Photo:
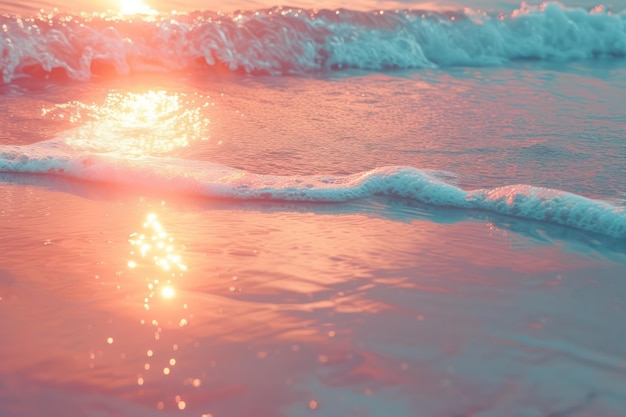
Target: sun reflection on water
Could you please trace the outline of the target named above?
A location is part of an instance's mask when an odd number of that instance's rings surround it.
[[[209,106],[208,97],[197,94],[172,93],[162,90],[151,90],[143,93],[131,93],[110,92],[101,105],[73,101],[42,110],[43,115],[50,113],[58,119],[68,121],[80,125],[75,129],[65,133],[65,141],[70,147],[96,152],[113,152],[136,157],[166,153],[189,146],[192,142],[207,140],[210,120],[204,113]]]
[[[138,389],[154,389],[155,383],[162,387],[162,378],[171,378],[181,371],[179,361],[175,356],[179,350],[178,338],[176,330],[185,327],[193,316],[189,313],[188,306],[178,293],[177,287],[188,268],[179,253],[184,247],[175,243],[174,239],[165,229],[161,223],[157,214],[152,212],[147,214],[141,231],[132,233],[128,239],[132,248],[130,252],[131,258],[127,263],[129,270],[145,279],[147,291],[143,303],[144,318],[140,321],[143,326],[151,327],[152,340],[146,346],[145,359],[140,362],[141,366],[135,380]],[[182,410],[188,407],[188,399],[184,399],[179,392],[163,392],[161,398],[155,405],[159,410],[171,407]],[[187,373],[184,385],[200,386],[200,379]]]
[[[173,298],[175,294],[175,292],[174,290],[170,285],[163,287],[161,291],[161,295],[165,298]]]
[[[174,298],[176,294],[173,281],[177,278],[182,276],[187,267],[182,261],[180,255],[175,250],[173,237],[169,236],[159,221],[157,215],[153,213],[149,213],[142,227],[147,231],[144,233],[131,233],[129,241],[131,245],[137,247],[140,256],[142,260],[152,261],[160,273],[158,277],[146,277],[149,296],[145,299],[144,308],[148,311],[150,308],[149,300],[156,294],[160,294],[163,298],[168,299]],[[138,264],[136,260],[132,259],[128,261],[128,267],[132,269],[137,268]],[[136,255],[137,251],[133,250],[130,255]]]

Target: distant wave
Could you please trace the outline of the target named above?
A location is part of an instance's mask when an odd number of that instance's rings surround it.
[[[124,75],[133,72],[210,68],[252,74],[304,74],[353,68],[373,70],[459,66],[482,66],[501,65],[514,60],[551,60],[564,61],[595,58],[623,59],[626,55],[626,12],[613,13],[599,8],[591,10],[569,9],[554,2],[536,7],[525,7],[507,15],[487,14],[468,11],[441,13],[414,10],[363,12],[344,9],[312,11],[289,8],[276,8],[226,15],[208,11],[185,14],[125,17],[113,15],[77,15],[62,13],[32,17],[0,16],[0,69],[2,82],[9,83],[19,78],[60,76],[83,81],[91,79],[94,74]]]
[[[181,193],[207,197],[246,200],[265,200],[323,202],[341,202],[377,196],[401,197],[430,205],[483,211],[557,224],[626,240],[626,208],[563,191],[543,188],[523,184],[467,191],[446,182],[444,177],[435,172],[411,167],[391,166],[345,176],[281,176],[257,174],[209,162],[152,156],[139,158],[113,152],[97,153],[75,148],[61,141],[49,141],[27,146],[0,146],[0,172],[65,176],[76,179],[134,186],[166,192]]]

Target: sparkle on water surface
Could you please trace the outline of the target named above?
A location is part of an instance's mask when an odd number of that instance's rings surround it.
[[[45,108],[42,112],[44,116],[49,115],[55,120],[66,120],[77,126],[64,134],[63,138],[66,143],[74,148],[100,152],[116,152],[120,154],[136,157],[166,153],[184,148],[197,141],[209,140],[208,128],[210,121],[206,109],[210,103],[201,95],[188,95],[184,93],[170,93],[163,90],[149,90],[142,93],[133,93],[109,92],[101,105],[84,103],[79,101],[74,101]]]

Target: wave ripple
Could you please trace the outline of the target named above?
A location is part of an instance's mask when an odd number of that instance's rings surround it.
[[[626,208],[564,191],[537,187],[523,184],[467,191],[445,182],[440,173],[411,167],[395,166],[381,167],[368,171],[345,176],[282,176],[257,174],[210,162],[156,156],[136,157],[114,153],[96,153],[77,150],[63,143],[51,141],[25,146],[0,146],[0,172],[67,176],[75,179],[134,186],[215,198],[225,198],[245,200],[274,200],[320,202],[341,202],[377,196],[399,197],[414,200],[428,205],[478,210],[561,225],[626,240]]]

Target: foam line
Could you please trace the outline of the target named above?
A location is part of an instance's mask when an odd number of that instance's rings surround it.
[[[397,166],[382,167],[346,176],[281,176],[257,174],[209,162],[163,157],[132,157],[111,153],[91,153],[72,150],[68,145],[56,142],[44,142],[27,146],[0,146],[0,172],[67,176],[75,179],[134,186],[208,197],[247,200],[271,200],[321,202],[342,202],[376,196],[386,196],[410,199],[429,205],[478,210],[553,223],[626,240],[626,208],[564,191],[537,187],[523,184],[467,191],[447,183],[436,173],[411,167]]]

